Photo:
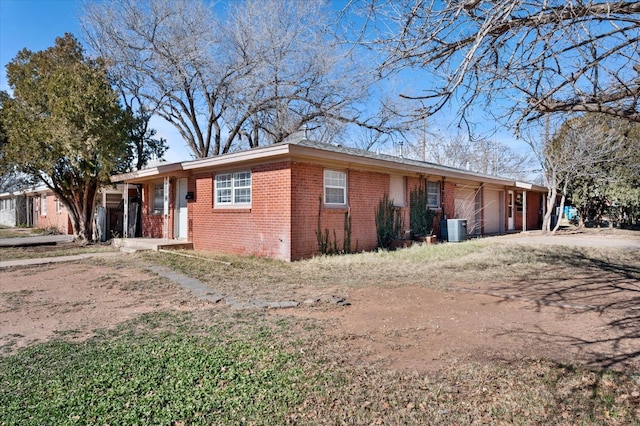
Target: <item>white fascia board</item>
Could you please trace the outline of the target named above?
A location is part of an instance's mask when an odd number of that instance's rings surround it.
[[[290,144],[276,144],[269,146],[251,149],[223,155],[193,160],[182,163],[183,170],[196,170],[201,169],[203,170],[236,163],[240,163],[265,159],[271,157],[290,154]]]
[[[527,190],[531,190],[533,186],[533,184],[522,182],[516,181],[515,183],[515,187],[518,188],[526,189]]]
[[[169,163],[171,164],[162,165],[153,167],[113,176],[110,179],[112,183],[143,180],[182,170],[182,163]]]

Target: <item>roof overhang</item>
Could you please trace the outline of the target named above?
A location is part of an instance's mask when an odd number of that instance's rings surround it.
[[[496,177],[487,176],[428,163],[418,164],[410,164],[394,161],[393,157],[387,156],[381,156],[380,158],[366,157],[359,156],[347,153],[324,150],[319,148],[295,145],[291,145],[291,154],[293,158],[312,160],[316,160],[321,159],[328,162],[332,162],[341,163],[350,166],[356,165],[367,169],[390,173],[401,171],[404,174],[413,174],[417,176],[439,176],[447,178],[471,181],[477,181],[505,186],[514,186],[513,180]]]
[[[171,175],[182,171],[182,163],[171,163],[164,165],[156,166],[118,175],[111,176],[110,180],[113,183],[123,182],[128,183],[142,182],[156,179],[159,177],[166,175]]]
[[[318,146],[293,143],[283,143],[216,156],[177,163],[166,164],[110,177],[112,182],[140,183],[152,181],[165,176],[187,176],[192,174],[246,165],[284,160],[318,162],[331,166],[349,168],[357,167],[361,169],[393,174],[398,173],[419,176],[435,176],[464,181],[469,181],[518,188],[540,192],[545,192],[546,188],[528,183],[493,176],[489,176],[445,166],[377,154],[363,155],[356,152],[349,152],[350,148],[326,145]]]

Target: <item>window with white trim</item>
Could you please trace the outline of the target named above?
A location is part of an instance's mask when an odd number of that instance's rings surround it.
[[[164,183],[162,182],[160,183],[155,183],[153,186],[153,201],[152,205],[151,214],[163,214],[164,210]]]
[[[41,214],[42,216],[46,216],[47,212],[47,207],[46,203],[47,199],[47,195],[45,194],[44,193],[41,197]]]
[[[324,170],[324,202],[328,205],[346,205],[347,176],[345,172],[330,170]]]
[[[243,171],[241,172],[217,174],[215,177],[214,197],[216,206],[240,206],[245,207],[251,205],[251,200],[252,180],[251,171]]]
[[[57,201],[56,202],[57,212],[60,213],[62,212],[62,207],[63,205],[59,198],[55,200]]]
[[[432,208],[440,208],[440,182],[427,182],[427,198],[428,206]]]

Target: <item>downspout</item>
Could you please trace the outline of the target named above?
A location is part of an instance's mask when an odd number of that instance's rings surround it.
[[[123,187],[123,230],[122,235],[125,237],[129,237],[128,228],[129,230],[129,207],[128,188],[128,184],[125,180]]]
[[[163,237],[166,241],[169,236],[169,198],[170,180],[169,176],[164,176],[164,184],[163,193],[164,197],[163,214]]]
[[[522,231],[525,232],[527,231],[527,192],[525,189],[523,192],[523,220]]]

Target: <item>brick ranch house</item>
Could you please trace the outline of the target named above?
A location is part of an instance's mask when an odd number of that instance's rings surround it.
[[[39,187],[10,193],[4,193],[0,194],[0,225],[13,227],[18,226],[24,226],[51,230],[61,234],[73,234],[72,226],[67,209],[58,199],[57,195],[44,185]]]
[[[345,216],[351,217],[351,250],[372,250],[377,244],[374,209],[386,192],[401,210],[407,226],[409,222],[409,194],[413,187],[427,184],[429,208],[434,209],[441,217],[466,219],[468,232],[472,235],[500,234],[510,231],[540,229],[544,210],[545,187],[434,164],[318,142],[301,140],[242,151],[219,156],[178,163],[165,164],[111,177],[113,182],[125,183],[124,197],[127,198],[129,184],[142,184],[142,237],[184,240],[191,242],[195,250],[262,256],[290,261],[311,257],[319,253],[316,231],[328,229],[340,248],[345,235]],[[129,218],[125,208],[125,224]],[[434,233],[440,232],[437,222]]]

